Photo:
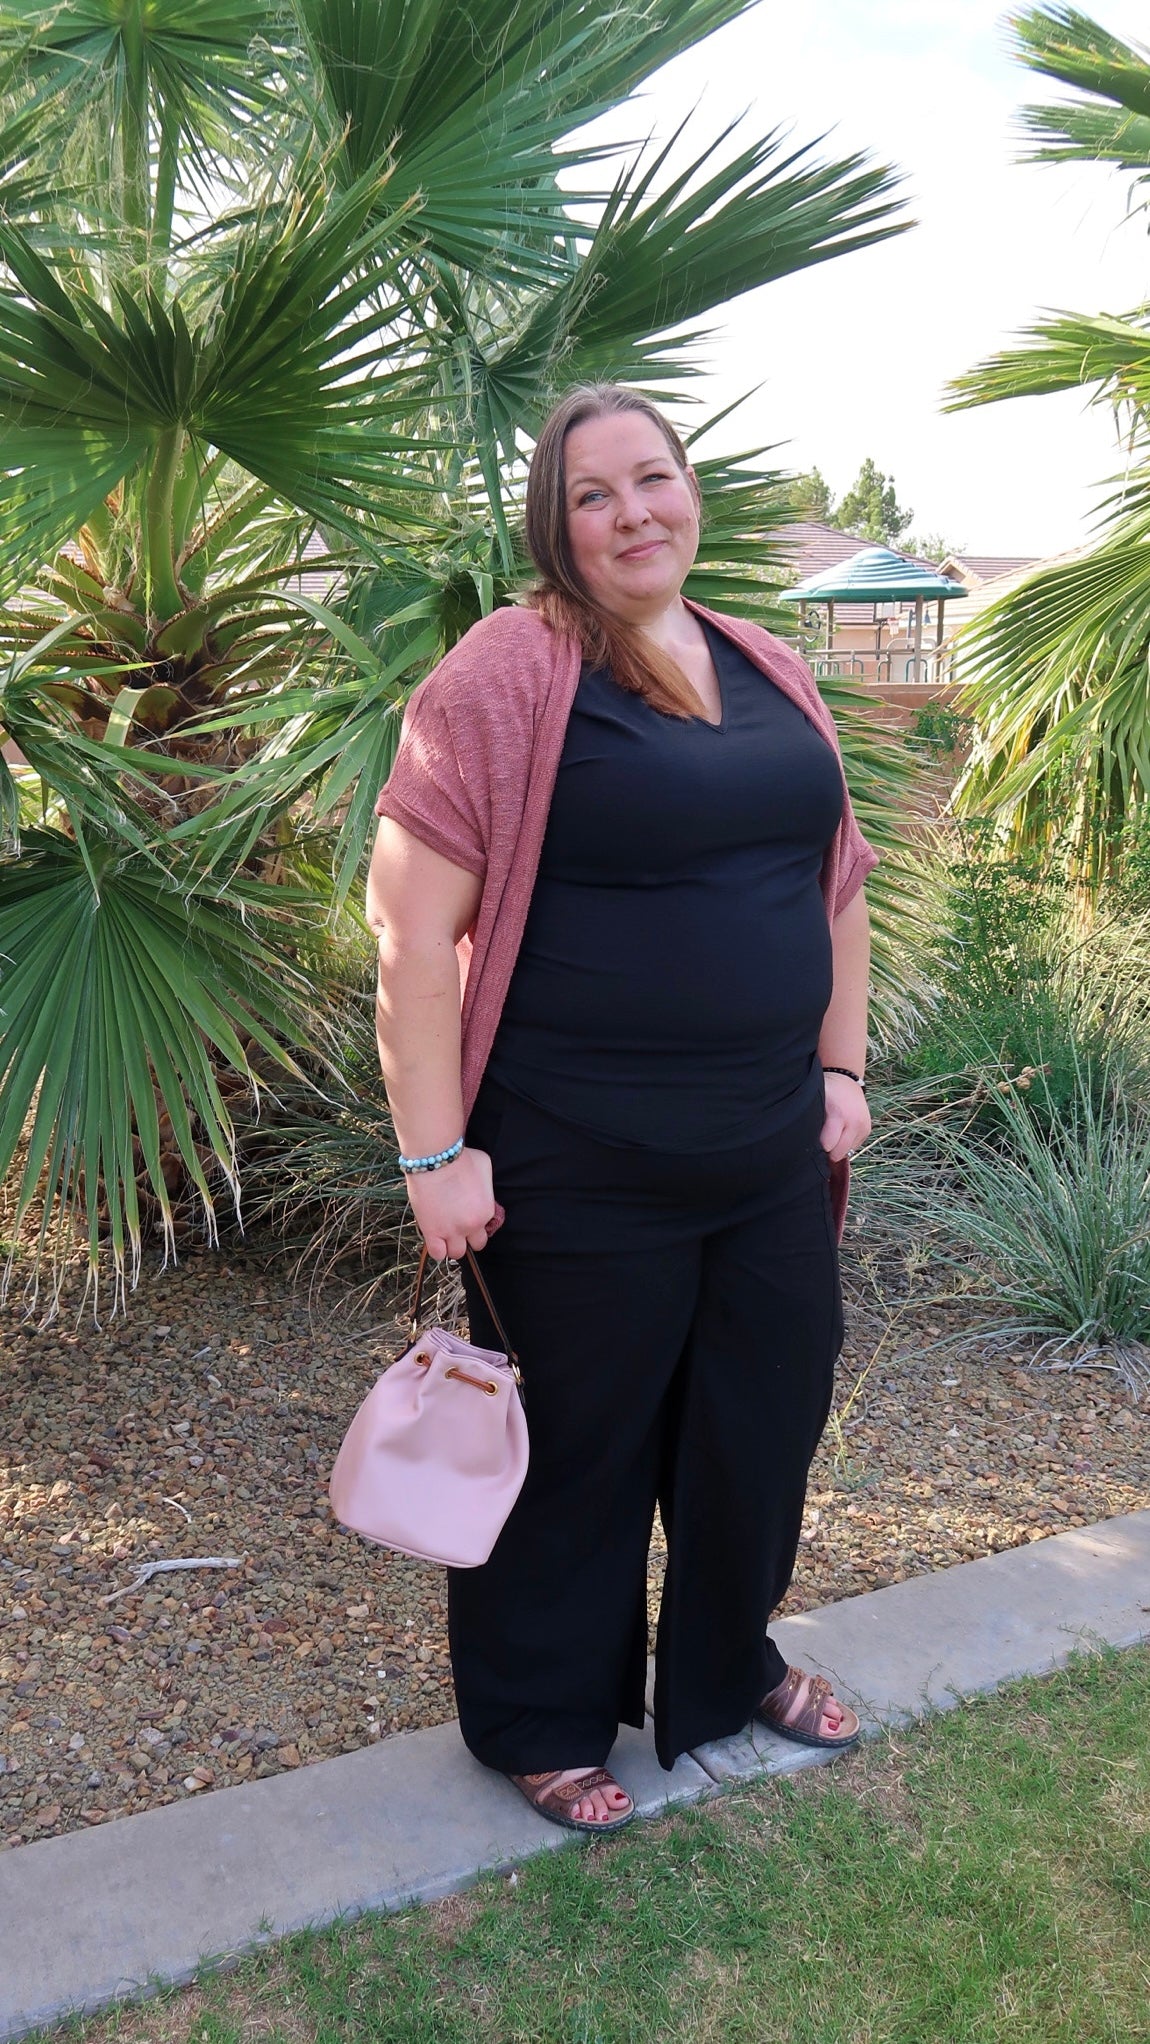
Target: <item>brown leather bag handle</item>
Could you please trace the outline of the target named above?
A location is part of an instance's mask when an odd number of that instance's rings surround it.
[[[517,1383],[522,1384],[517,1355],[510,1344],[473,1251],[468,1244],[466,1258],[481,1296],[490,1316]],[[425,1243],[421,1249],[412,1308],[413,1331],[418,1324],[427,1269],[431,1257]]]

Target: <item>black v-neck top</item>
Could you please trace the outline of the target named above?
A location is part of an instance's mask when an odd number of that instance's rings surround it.
[[[699,1153],[760,1140],[804,1111],[821,1080],[815,1047],[831,991],[831,941],[819,879],[823,854],[842,818],[842,780],[835,755],[801,710],[716,629],[704,626],[721,687],[722,721],[667,717],[619,687],[609,672],[584,667],[571,711],[525,931],[488,1068],[500,1085],[611,1143]]]

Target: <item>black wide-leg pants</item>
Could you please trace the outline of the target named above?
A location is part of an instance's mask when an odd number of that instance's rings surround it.
[[[622,1724],[643,1725],[647,1635],[646,1570],[655,1503],[660,1507],[669,1552],[656,1644],[655,1743],[663,1767],[697,1744],[738,1731],[786,1668],[765,1627],[793,1572],[809,1465],[826,1421],[843,1323],[826,1159],[819,1143],[822,1097],[785,1131],[747,1147],[698,1157],[606,1146],[486,1080],[468,1128],[469,1142],[490,1152],[506,1220],[479,1260],[523,1370],[531,1457],[525,1485],[486,1565],[449,1571],[449,1638],[462,1735],[477,1759],[506,1773],[603,1764]],[[500,1346],[485,1307],[465,1269],[472,1340]]]

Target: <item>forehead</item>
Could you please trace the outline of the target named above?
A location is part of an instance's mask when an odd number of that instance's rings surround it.
[[[583,476],[604,477],[648,461],[664,462],[673,459],[671,448],[657,424],[641,412],[623,412],[584,420],[572,427],[564,439],[564,462],[568,484]]]

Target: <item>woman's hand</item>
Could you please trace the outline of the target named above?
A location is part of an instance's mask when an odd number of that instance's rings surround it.
[[[826,1115],[820,1136],[821,1145],[832,1161],[840,1161],[855,1152],[870,1134],[872,1125],[864,1091],[858,1083],[843,1074],[827,1072],[824,1077]]]
[[[408,1174],[406,1182],[415,1220],[432,1259],[462,1259],[468,1247],[480,1252],[504,1219],[503,1210],[494,1199],[490,1156],[480,1149],[466,1148],[451,1163],[433,1171]]]

